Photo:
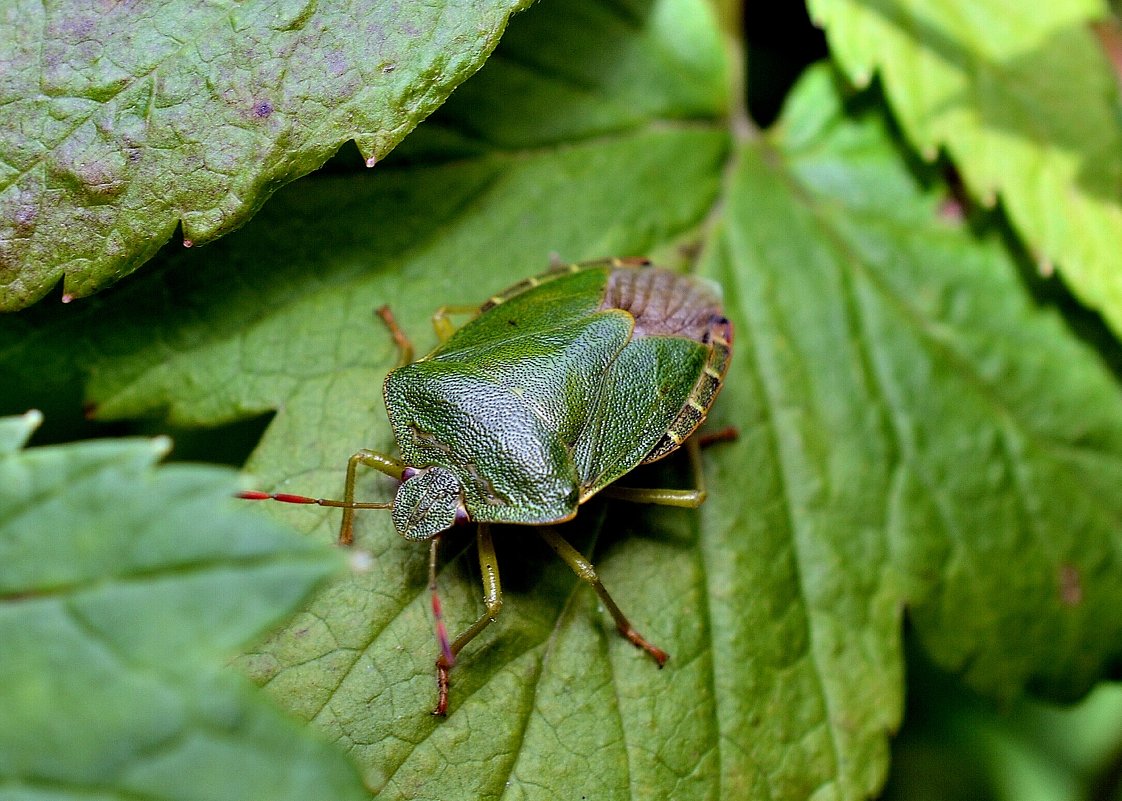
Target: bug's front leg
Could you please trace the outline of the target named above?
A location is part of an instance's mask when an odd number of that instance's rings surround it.
[[[644,650],[662,667],[670,657],[666,652],[649,642],[635,629],[603,585],[593,565],[551,527],[538,527],[538,532],[546,542],[571,569],[576,573],[579,578],[592,586],[611,614],[621,635],[634,645]]]
[[[353,541],[353,521],[355,509],[354,497],[358,465],[368,466],[400,481],[402,478],[405,465],[395,458],[374,451],[363,449],[352,455],[348,461],[343,500],[343,512],[338,543],[342,545],[351,545]]]
[[[432,714],[444,717],[447,713],[450,682],[450,672],[456,657],[465,646],[495,620],[502,608],[502,594],[498,566],[489,524],[479,523],[477,529],[477,547],[484,591],[485,611],[471,626],[457,637],[450,646],[446,646],[446,634],[443,638],[441,653],[436,662],[438,689],[438,703]],[[438,613],[438,601],[434,606],[434,613]],[[442,638],[438,629],[438,639]],[[444,625],[440,622],[438,628]]]

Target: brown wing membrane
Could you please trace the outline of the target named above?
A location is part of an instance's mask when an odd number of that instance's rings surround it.
[[[678,417],[671,424],[663,437],[644,460],[644,464],[661,459],[679,447],[703,422],[723,383],[731,355],[732,326],[724,315],[716,289],[700,280],[661,269],[614,269],[602,307],[624,309],[633,315],[636,321],[633,337],[654,336],[679,336],[702,343],[709,348],[708,358]]]

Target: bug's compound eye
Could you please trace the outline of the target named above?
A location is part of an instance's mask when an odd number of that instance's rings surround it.
[[[402,472],[401,480],[404,482],[408,480],[416,475],[420,472],[417,468],[413,467],[405,467]]]
[[[462,503],[456,508],[455,519],[455,525],[461,525],[470,522],[470,517],[465,507],[464,507]]]
[[[416,471],[399,485],[392,508],[392,517],[395,527],[401,535],[410,540],[426,540],[451,527],[456,523],[458,511],[463,505],[461,483],[453,472],[444,467],[432,467]]]

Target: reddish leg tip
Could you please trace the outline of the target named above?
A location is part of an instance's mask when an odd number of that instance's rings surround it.
[[[436,707],[432,712],[432,716],[442,717],[446,717],[448,707],[450,683],[449,668],[442,664],[443,657],[437,659],[438,702]]]
[[[739,436],[739,430],[733,426],[729,426],[715,431],[702,433],[699,439],[699,443],[701,447],[707,447],[714,444],[730,442],[736,441]]]
[[[626,628],[621,626],[619,630],[622,636],[637,647],[647,652],[655,661],[660,669],[662,668],[669,659],[669,654],[648,641],[640,634],[632,628]]]

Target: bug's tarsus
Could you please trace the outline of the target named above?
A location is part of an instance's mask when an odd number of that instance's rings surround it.
[[[669,658],[669,654],[651,643],[647,640],[629,624],[625,627],[617,623],[617,628],[621,635],[635,646],[647,652],[655,661],[660,669],[665,665]]]
[[[429,585],[435,630],[440,650],[440,655],[437,660],[438,682],[438,703],[433,712],[434,715],[445,716],[447,712],[449,680],[449,672],[455,662],[455,657],[444,620],[437,585],[437,565],[440,536],[438,535],[431,540],[429,562]]]
[[[438,674],[437,678],[438,690],[438,702],[431,714],[438,717],[446,717],[449,699],[450,679],[449,669],[441,666],[438,660]]]

